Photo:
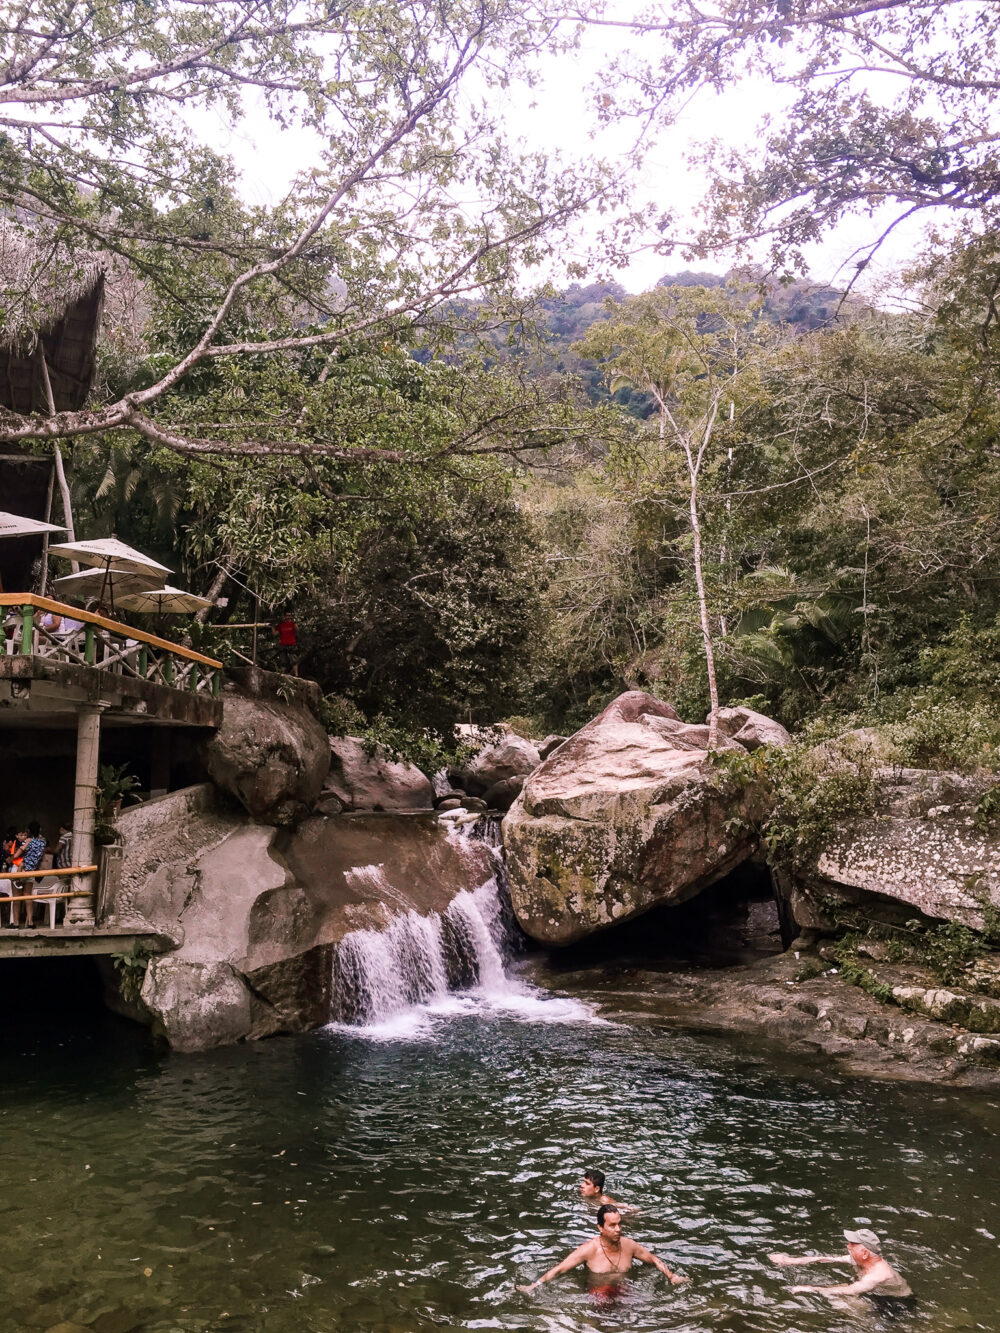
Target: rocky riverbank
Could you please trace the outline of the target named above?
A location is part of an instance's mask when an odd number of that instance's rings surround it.
[[[661,1027],[747,1034],[776,1041],[784,1050],[827,1061],[844,1074],[1000,1090],[1000,1039],[972,1031],[957,1023],[933,1019],[893,1002],[883,1002],[843,978],[835,966],[817,957],[789,951],[745,965],[668,969],[646,966],[574,967],[562,960],[537,957],[524,964],[525,977],[560,994],[598,994],[604,1018],[653,1023]],[[897,968],[895,982],[913,996],[932,997],[943,989],[924,973]]]
[[[493,864],[483,843],[456,835],[459,827],[511,802],[502,829],[514,915],[529,939],[549,950],[551,983],[607,989],[608,1003],[657,1020],[764,1035],[862,1072],[947,1082],[994,1083],[1000,1076],[1000,955],[991,952],[1000,919],[1000,837],[978,809],[985,786],[973,777],[873,765],[865,736],[803,750],[776,722],[740,707],[720,715],[722,762],[708,751],[708,726],[684,724],[670,705],[638,691],[624,694],[575,735],[532,743],[498,728],[471,743],[464,764],[431,775],[351,738],[326,736],[311,696],[286,700],[261,688],[226,698],[224,724],[205,752],[210,781],[128,811],[121,817],[122,869],[108,914],[151,930],[174,947],[109,979],[109,1000],[187,1050],[316,1026],[329,1020],[334,962],[341,939],[354,930],[389,930],[400,916],[443,914],[457,894],[488,879]],[[742,912],[743,944],[723,960],[704,958]],[[639,958],[623,964],[615,953],[629,921],[644,943]],[[794,770],[806,796],[789,799],[772,777]],[[833,792],[825,824],[817,818],[824,791]]]

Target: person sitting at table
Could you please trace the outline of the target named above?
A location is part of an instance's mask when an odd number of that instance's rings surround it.
[[[83,622],[62,614],[48,611],[42,614],[39,622],[41,629],[47,633],[53,640],[64,644],[69,642],[83,627]]]
[[[7,830],[0,842],[0,870],[7,871],[11,869],[11,858],[17,835],[16,830],[11,826]],[[0,879],[0,906],[5,898],[12,898],[14,891],[14,882],[8,879]],[[14,903],[10,901],[7,905],[8,911],[7,925],[14,926]]]
[[[9,826],[3,836],[2,843],[0,843],[0,858],[2,858],[2,871],[10,871],[18,840],[17,830],[15,826]]]

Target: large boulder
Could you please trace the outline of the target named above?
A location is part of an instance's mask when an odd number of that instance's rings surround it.
[[[483,799],[487,808],[500,811],[507,811],[523,788],[525,778],[519,775],[493,784],[485,793]]]
[[[831,829],[810,866],[798,871],[791,885],[790,906],[798,925],[822,929],[834,925],[828,907],[839,902],[887,921],[901,921],[917,913],[933,919],[956,922],[980,930],[994,918],[1000,905],[1000,835],[976,818],[976,808],[986,786],[982,781],[959,774],[897,768],[879,770],[880,793],[875,812],[841,821]]]
[[[417,766],[411,763],[391,760],[381,746],[370,754],[360,739],[351,737],[330,737],[331,764],[329,774],[324,785],[324,796],[328,793],[337,799],[346,811],[383,811],[387,812],[430,809],[434,802],[434,790],[431,782]]]
[[[767,716],[744,707],[721,708],[717,716],[720,733],[752,751],[763,746],[784,746],[790,743],[791,737],[781,724]]]
[[[402,913],[444,913],[458,892],[484,884],[496,871],[490,850],[483,841],[459,837],[431,814],[344,814],[336,818],[312,816],[292,830],[251,822],[243,812],[217,806],[215,788],[204,784],[128,809],[119,819],[124,855],[117,890],[107,906],[110,925],[158,935],[171,950],[149,961],[139,998],[118,993],[108,998],[121,1011],[150,1024],[176,1049],[198,1050],[283,1031],[302,1031],[330,1022],[335,953],[344,936],[358,929],[383,929]]]
[[[682,902],[733,869],[754,850],[751,822],[761,813],[763,794],[748,786],[729,791],[707,764],[708,726],[684,724],[670,705],[638,690],[621,695],[591,722],[557,748],[526,780],[522,792],[503,821],[503,830],[514,911],[526,933],[545,944],[566,945],[663,904]],[[719,746],[744,752],[742,746],[722,735]]]
[[[486,745],[468,759],[461,769],[449,774],[456,780],[456,784],[470,794],[482,797],[492,788],[499,783],[519,777],[524,778],[538,767],[541,761],[538,750],[531,742],[509,731],[501,740]]]
[[[321,724],[309,709],[276,701],[232,696],[225,698],[222,725],[203,749],[203,759],[214,784],[237,798],[253,819],[277,825],[293,825],[307,814],[320,793],[330,766],[329,740]]]

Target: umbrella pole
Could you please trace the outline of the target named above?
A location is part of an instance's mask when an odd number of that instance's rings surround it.
[[[45,531],[43,538],[41,585],[41,596],[47,596],[49,557],[49,532]],[[55,475],[54,459],[49,470],[49,476],[46,500],[45,515],[45,522],[50,524],[53,498]]]

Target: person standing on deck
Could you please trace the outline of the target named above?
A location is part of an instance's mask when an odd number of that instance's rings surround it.
[[[297,644],[297,627],[294,619],[290,612],[286,611],[283,617],[274,627],[274,631],[278,638],[280,652],[287,668],[294,677],[299,675]]]
[[[28,826],[26,832],[26,841],[22,841],[22,857],[20,869],[25,872],[39,869],[47,846],[45,838],[41,836],[41,828],[38,821],[31,821]],[[23,907],[24,925],[28,927],[34,927],[34,904],[25,902],[20,905]]]

